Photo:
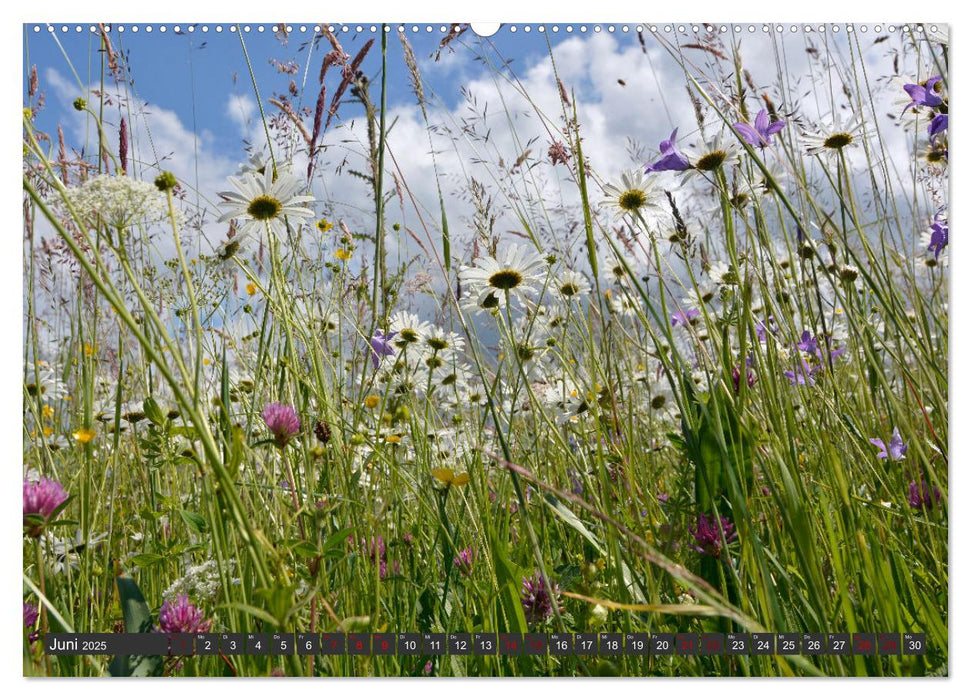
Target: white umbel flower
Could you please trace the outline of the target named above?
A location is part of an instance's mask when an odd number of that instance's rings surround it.
[[[79,186],[68,190],[67,197],[79,215],[87,217],[89,221],[100,221],[115,229],[125,228],[138,223],[150,223],[164,220],[168,215],[167,200],[155,185],[127,177],[103,174],[92,177]]]

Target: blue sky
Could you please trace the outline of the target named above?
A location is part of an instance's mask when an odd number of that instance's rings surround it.
[[[227,31],[205,33],[184,31],[177,35],[170,24],[167,32],[111,33],[115,49],[128,57],[132,80],[131,91],[147,103],[173,110],[184,124],[211,131],[219,151],[238,153],[240,145],[237,129],[226,108],[228,95],[253,95],[252,84],[238,34]],[[87,31],[47,32],[33,33],[33,24],[25,25],[25,68],[36,65],[42,77],[49,68],[72,80],[72,65],[82,83],[95,86],[100,79],[99,35]],[[290,80],[303,81],[313,29],[309,26],[306,35],[294,30],[285,46],[268,30],[263,33],[250,32],[243,37],[264,102],[274,92],[286,91]],[[429,89],[451,108],[460,102],[459,88],[461,73],[481,72],[481,67],[468,60],[457,60],[447,48],[438,64],[430,57],[437,49],[442,36],[437,29],[432,33],[407,31]],[[467,32],[459,40],[463,46],[500,55],[515,69],[535,62],[547,53],[546,35],[555,46],[572,35],[502,32],[486,40]],[[400,43],[392,33],[388,42],[389,87],[388,100],[390,106],[414,103]],[[369,25],[359,34],[353,24],[348,32],[336,31],[341,43],[352,57],[369,38],[377,39],[362,67],[374,80],[380,77],[380,34],[371,34]],[[48,101],[46,110],[38,116],[38,126],[49,133],[72,114],[70,102]],[[306,79],[309,93],[316,94],[320,60],[330,48],[324,39],[314,51]],[[284,75],[268,61],[270,57],[282,62],[295,61],[301,68],[296,76]],[[339,115],[346,120],[360,115],[360,108],[348,105]],[[627,40],[637,42],[633,31]],[[467,55],[462,46],[455,47]]]
[[[557,77],[574,97],[584,143],[584,154],[595,174],[594,206],[603,203],[596,187],[656,156],[658,144],[677,127],[682,147],[724,131],[724,124],[709,111],[702,135],[688,91],[685,71],[658,39],[678,40],[695,75],[717,76],[705,85],[712,94],[725,90],[732,62],[715,63],[711,53],[695,48],[700,38],[689,32],[680,36],[645,33],[646,50],[642,49],[633,23],[625,34],[618,23],[616,32],[526,32],[505,27],[486,41],[467,31],[437,63],[433,58],[443,33],[407,30],[425,85],[431,135],[417,106],[395,27],[388,40],[388,169],[408,191],[388,213],[403,231],[388,249],[406,259],[418,254],[417,237],[430,247],[442,239],[437,230],[439,185],[447,202],[453,240],[470,241],[475,210],[468,195],[472,180],[483,183],[499,215],[496,231],[521,235],[525,219],[539,236],[556,237],[574,228],[579,197],[566,169],[553,167],[546,156],[551,141],[562,138],[562,109]],[[176,33],[170,23],[167,31],[110,32],[115,49],[126,57],[133,82],[107,90],[127,95],[134,108],[127,113],[137,178],[153,179],[159,167],[170,170],[194,191],[208,222],[199,233],[214,248],[225,234],[225,225],[215,225],[217,194],[245,159],[244,143],[262,145],[265,137],[239,36],[225,29]],[[845,34],[744,31],[723,33],[712,43],[727,55],[735,42],[755,89],[747,91],[750,111],[757,111],[763,93],[806,126],[837,111],[848,117],[840,85],[855,70],[854,80],[873,87],[875,118],[888,152],[906,176],[912,139],[890,116],[894,92],[888,83],[899,38],[879,42],[872,32],[860,38],[864,67],[849,61]],[[100,85],[99,36],[86,30],[50,33],[25,24],[25,65],[36,65],[46,102],[36,119],[38,129],[53,135],[62,124],[69,146],[92,149],[97,133],[91,119],[73,110],[73,99]],[[373,228],[373,197],[368,185],[351,171],[365,172],[366,131],[360,107],[347,101],[323,138],[324,146],[311,185],[318,213],[363,231]],[[313,110],[321,61],[330,47],[325,40],[311,50],[312,25],[303,34],[296,23],[285,46],[269,30],[243,34],[267,116],[279,113],[267,101],[295,81],[300,90],[294,104]],[[372,36],[378,40],[361,68],[374,81],[380,79],[380,34],[338,26],[337,36],[352,56]],[[290,153],[295,173],[306,173],[306,155],[298,137]],[[528,152],[528,166],[511,178],[495,165],[512,163]],[[116,140],[119,114],[115,106],[105,112],[109,141]],[[282,74],[269,59],[298,65],[296,75]],[[327,76],[328,102],[340,77],[335,68]],[[911,59],[899,61],[902,74],[917,73]],[[507,61],[518,82],[494,68]],[[699,205],[696,215],[704,222],[708,210]],[[811,47],[821,59],[809,59]]]

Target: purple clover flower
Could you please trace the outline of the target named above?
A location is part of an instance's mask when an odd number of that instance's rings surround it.
[[[521,601],[527,622],[531,624],[543,623],[554,613],[554,608],[558,606],[559,587],[551,581],[550,586],[554,597],[551,599],[538,571],[534,571],[533,577],[528,579],[523,576],[523,586],[521,592]]]
[[[43,525],[36,522],[38,516],[46,522],[68,497],[68,494],[60,483],[42,476],[39,481],[32,482],[25,478],[23,484],[23,525],[28,528],[28,534],[32,537],[39,537],[43,529]]]
[[[720,528],[714,516],[710,519],[704,512],[698,516],[697,525],[694,529],[689,528],[689,532],[697,543],[690,547],[699,553],[719,558],[722,551],[722,533],[724,533],[724,540],[727,545],[738,538],[733,524],[728,517],[721,517]]]
[[[397,334],[393,330],[391,333],[385,334],[379,331],[371,338],[370,342],[373,365],[375,369],[379,366],[382,357],[395,355],[394,348],[390,341]]]
[[[205,619],[203,612],[190,602],[188,596],[181,595],[174,601],[169,600],[163,603],[159,615],[159,630],[168,633],[205,633],[210,631],[212,624],[212,619]]]
[[[385,579],[389,574],[387,555],[387,549],[382,536],[378,535],[371,538],[368,543],[362,542],[366,554],[372,562],[378,565],[380,579]],[[400,574],[400,561],[394,560],[392,567],[392,572],[396,575]],[[354,540],[353,535],[349,538],[349,542],[353,545]]]
[[[931,226],[931,233],[930,244],[927,250],[929,251],[934,250],[935,260],[937,260],[941,251],[948,245],[949,235],[949,227],[947,219],[942,217],[941,212],[938,212]]]
[[[924,84],[905,84],[903,88],[913,100],[904,108],[903,113],[914,107],[923,106],[934,108],[940,106],[943,102],[943,100],[934,88],[942,79],[941,74],[928,79]]]
[[[690,325],[692,319],[697,318],[700,314],[699,310],[689,309],[685,311],[679,310],[671,315],[671,324],[673,328],[681,325],[686,327]]]
[[[734,128],[749,145],[763,149],[770,144],[771,137],[782,130],[787,125],[784,120],[775,121],[770,123],[768,113],[765,109],[761,109],[758,113],[754,122],[754,126],[741,122],[733,124]]]
[[[741,375],[742,377],[741,365],[735,365],[732,369],[732,376],[734,391],[736,395],[739,393],[741,384]],[[753,387],[756,381],[755,375],[751,369],[751,359],[746,357],[745,366],[745,380],[748,387]]]
[[[40,638],[40,633],[34,629],[37,623],[39,615],[38,607],[25,601],[23,603],[23,621],[25,630],[28,635],[28,642],[31,644]]]
[[[876,456],[880,459],[889,459],[892,461],[900,461],[904,459],[908,448],[908,444],[904,443],[897,427],[895,425],[889,445],[889,447],[881,438],[871,438],[869,442],[880,449]]]
[[[467,577],[471,575],[475,558],[472,548],[469,546],[460,551],[458,555],[454,558],[453,563],[462,575]]]
[[[941,498],[941,493],[938,487],[933,487],[933,500],[931,489],[927,482],[922,479],[919,487],[916,481],[912,481],[909,485],[909,496],[908,501],[911,508],[915,510],[933,510],[935,503],[939,506]]]
[[[278,447],[283,448],[300,432],[301,423],[295,409],[291,406],[275,402],[267,405],[263,411],[262,416],[267,427],[273,435]]]
[[[677,134],[678,129],[675,129],[672,133],[668,140],[662,141],[660,144],[661,157],[653,163],[648,165],[645,170],[645,174],[664,171],[684,171],[690,169],[691,166],[687,158],[675,148],[674,144]]]

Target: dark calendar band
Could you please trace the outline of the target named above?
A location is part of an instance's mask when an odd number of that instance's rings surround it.
[[[927,654],[926,635],[922,633],[644,633],[526,633],[295,633],[125,634],[82,634],[52,633],[44,636],[44,652],[51,655],[166,655],[170,656],[213,655],[308,655],[339,656],[424,655],[517,656],[521,655],[586,656],[743,656],[790,655],[827,656],[894,656]]]

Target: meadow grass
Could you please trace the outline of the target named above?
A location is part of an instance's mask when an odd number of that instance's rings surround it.
[[[925,632],[927,656],[495,657],[197,657],[110,668],[115,673],[182,675],[753,675],[946,675],[948,655],[948,396],[947,249],[920,235],[946,221],[946,133],[928,144],[927,125],[946,110],[947,49],[916,34],[899,39],[914,60],[944,77],[902,120],[916,123],[906,174],[887,153],[872,99],[876,89],[857,36],[825,51],[842,83],[814,99],[846,103],[860,125],[821,133],[788,100],[783,109],[753,89],[736,42],[708,34],[697,52],[652,36],[680,65],[697,113],[694,153],[673,141],[674,158],[642,176],[656,149],[624,180],[590,169],[576,91],[560,82],[560,113],[532,112],[551,137],[550,151],[509,163],[473,120],[463,128],[467,143],[490,167],[490,181],[465,181],[474,214],[464,229],[440,178],[436,212],[415,201],[395,162],[387,102],[388,33],[351,58],[327,31],[314,38],[334,62],[310,116],[279,101],[272,116],[251,71],[270,154],[228,187],[245,201],[224,217],[235,232],[209,251],[199,244],[199,227],[219,215],[194,206],[190,173],[167,174],[145,154],[118,147],[101,104],[77,102],[98,136],[83,159],[34,126],[35,87],[25,104],[24,601],[38,610],[24,633],[24,674],[91,677],[109,672],[109,659],[43,656],[30,633],[65,630],[110,632],[160,626],[168,631],[571,632]],[[317,167],[332,105],[357,106],[367,126],[360,176],[372,190],[361,222],[329,221],[315,185],[332,175]],[[569,230],[545,201],[534,161],[556,167],[577,202]],[[129,67],[101,31],[101,84],[124,80]],[[759,110],[787,124],[764,145],[743,137]],[[431,96],[402,37],[432,153]],[[26,499],[41,477],[57,481],[70,498],[49,494],[47,511]],[[511,68],[495,65],[492,73],[503,94],[529,101]],[[405,265],[387,257],[391,238],[422,249]],[[518,238],[495,232],[499,213],[518,222]],[[421,223],[421,231],[402,230],[399,212],[408,209]],[[367,57],[376,71],[370,82],[354,72]],[[465,34],[451,48],[478,51]]]

